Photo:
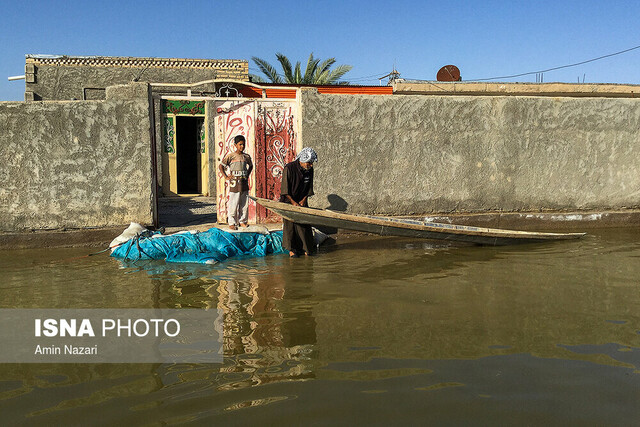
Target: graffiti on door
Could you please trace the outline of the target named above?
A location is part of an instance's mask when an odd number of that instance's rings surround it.
[[[243,135],[246,139],[245,153],[249,154],[255,163],[255,102],[221,101],[215,103],[216,113],[216,176],[217,212],[219,223],[225,223],[227,219],[227,208],[229,184],[225,179],[218,166],[227,154],[235,149],[233,142],[234,136]],[[255,202],[249,201],[249,222],[255,222],[256,215]],[[255,187],[252,177],[249,177],[250,194],[255,196]]]
[[[252,100],[248,101],[221,101],[216,101],[216,140],[217,211],[219,223],[227,223],[228,184],[219,170],[218,165],[230,151],[234,149],[233,138],[237,135],[244,135],[247,141],[245,152],[251,156],[254,164],[254,171],[249,179],[250,195],[275,200],[279,199],[283,168],[288,162],[293,161],[299,148],[297,144],[296,105],[295,101]],[[281,218],[251,201],[249,201],[249,223],[277,222]]]
[[[275,200],[279,199],[283,169],[286,164],[294,160],[296,153],[296,139],[294,109],[295,104],[288,102],[262,102],[258,104],[256,120],[256,134],[258,150],[256,150],[256,192],[259,197]],[[279,221],[280,217],[272,212],[258,205],[257,215],[260,222],[272,222]]]

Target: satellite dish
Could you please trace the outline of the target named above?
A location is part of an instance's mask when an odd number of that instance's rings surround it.
[[[460,70],[454,65],[446,65],[439,70],[436,77],[438,81],[446,82],[450,82],[461,81]]]

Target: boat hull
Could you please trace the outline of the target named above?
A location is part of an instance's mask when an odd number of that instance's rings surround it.
[[[278,214],[284,218],[297,223],[357,231],[387,236],[396,236],[442,240],[446,240],[493,246],[545,241],[575,239],[581,238],[586,233],[549,233],[494,229],[478,227],[407,220],[359,215],[354,215],[318,209],[299,207],[284,203],[252,197],[256,202]]]

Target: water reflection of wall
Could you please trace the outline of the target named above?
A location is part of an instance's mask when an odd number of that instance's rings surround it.
[[[282,271],[282,265],[269,265],[280,258],[256,258],[244,261],[252,267],[245,271],[246,265],[241,263],[237,265],[221,265],[217,268],[199,264],[172,264],[153,261],[135,263],[138,269],[147,273],[153,280],[155,289],[153,298],[157,307],[219,309],[223,311],[223,341],[224,363],[219,372],[226,373],[242,373],[243,382],[247,379],[244,374],[252,374],[250,382],[255,384],[282,379],[305,378],[309,372],[307,366],[314,349],[316,340],[315,329],[316,324],[311,310],[291,310],[296,301],[286,299],[288,284],[293,279]]]
[[[138,261],[135,267],[150,276],[154,283],[154,300],[157,307],[219,309],[223,311],[223,342],[224,362],[221,368],[207,369],[207,376],[214,379],[223,387],[235,388],[282,380],[303,379],[310,377],[310,356],[314,352],[316,339],[315,330],[316,323],[311,310],[293,310],[289,308],[296,302],[286,298],[288,283],[293,279],[284,273],[280,265],[269,265],[277,258],[245,260],[245,263],[221,265],[216,268],[199,264],[173,264],[154,261]],[[179,367],[171,369],[172,374],[192,378],[192,374],[201,375],[200,371],[182,371]]]
[[[313,376],[308,363],[315,341],[315,320],[309,316],[298,316],[284,311],[286,290],[286,283],[281,275],[269,276],[247,276],[240,280],[220,280],[218,288],[219,296],[218,308],[224,311],[223,342],[225,365],[221,368],[221,372],[250,374],[250,377],[242,377],[242,380],[225,386],[231,388],[285,380],[306,379]],[[313,333],[309,334],[310,326]]]
[[[125,397],[139,403],[141,408],[165,407],[163,402],[173,402],[176,394],[202,393],[208,397],[220,391],[238,389],[285,381],[300,381],[314,378],[315,320],[310,310],[294,310],[295,298],[287,298],[291,283],[278,266],[274,268],[262,260],[251,260],[252,271],[238,273],[206,266],[174,265],[157,262],[142,262],[126,265],[103,259],[97,264],[79,264],[79,270],[72,272],[65,267],[47,267],[41,273],[42,287],[34,286],[12,301],[17,305],[30,303],[37,306],[88,305],[98,307],[106,304],[118,307],[203,308],[218,308],[223,310],[224,344],[224,359],[222,364],[52,364],[0,365],[0,412],[18,421],[26,417],[69,420],[82,414],[90,414],[98,406],[109,409],[109,414],[131,415],[131,407],[121,407],[121,399]],[[280,398],[243,400],[229,405],[229,410],[269,403]],[[21,277],[14,277],[16,293],[28,279],[26,271]],[[12,289],[0,289],[0,296],[14,295]],[[65,288],[73,293],[64,300]],[[44,284],[53,287],[48,292]],[[14,409],[5,412],[7,405]]]

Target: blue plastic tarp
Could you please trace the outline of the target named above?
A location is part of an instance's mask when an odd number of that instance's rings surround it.
[[[281,253],[285,252],[282,246],[282,231],[276,231],[265,234],[253,232],[242,232],[230,233],[214,227],[204,232],[199,232],[192,234],[188,232],[165,235],[156,234],[148,236],[137,236],[115,248],[110,256],[121,259],[134,260],[164,259],[168,262],[213,263],[222,261],[230,257],[247,256],[262,257],[272,253]]]

